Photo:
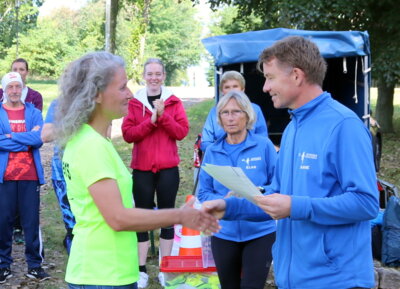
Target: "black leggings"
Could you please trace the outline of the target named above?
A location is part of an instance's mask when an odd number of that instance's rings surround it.
[[[169,208],[174,208],[177,193],[179,185],[179,171],[178,167],[168,168],[155,173],[148,171],[133,170],[133,195],[135,202],[135,207],[140,208],[152,209],[156,206],[158,209]],[[174,238],[174,229],[172,225],[171,227],[163,228],[162,227],[160,237],[169,240]],[[137,234],[139,242],[144,242],[149,240],[149,236],[148,232],[138,232]],[[154,198],[155,192],[157,197],[157,206],[154,202]]]
[[[267,278],[272,259],[271,249],[273,244],[275,241],[275,232],[252,240],[242,242],[237,242],[221,239],[217,237],[212,237],[211,242],[212,250],[221,286],[221,289],[263,289]]]

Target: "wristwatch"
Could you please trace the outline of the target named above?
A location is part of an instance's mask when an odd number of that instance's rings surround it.
[[[261,186],[258,186],[259,191],[263,194],[265,193],[265,188]]]

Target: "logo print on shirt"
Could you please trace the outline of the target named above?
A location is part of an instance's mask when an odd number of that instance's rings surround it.
[[[308,161],[307,162],[306,160],[310,159],[311,160],[317,160],[319,155],[310,153],[303,152],[298,154],[299,158],[300,156],[301,162],[300,169],[304,170],[308,170],[310,169],[310,165]],[[308,164],[304,164],[305,161]]]
[[[71,179],[71,175],[69,169],[69,163],[63,162],[62,161],[62,166],[64,177],[67,177],[70,181]]]
[[[245,169],[246,168],[247,169],[255,169],[258,167],[253,163],[250,162],[261,161],[261,157],[259,156],[260,157],[244,158],[240,161],[242,161],[246,163]]]

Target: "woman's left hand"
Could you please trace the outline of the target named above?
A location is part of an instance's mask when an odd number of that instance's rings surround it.
[[[151,117],[151,121],[153,124],[156,123],[157,119],[157,112],[155,107],[153,110],[153,112]]]
[[[161,116],[163,114],[164,110],[165,107],[164,102],[162,99],[158,99],[153,102],[155,108],[157,112],[157,116]]]

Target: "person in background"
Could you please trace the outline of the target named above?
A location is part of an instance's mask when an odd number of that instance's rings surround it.
[[[36,108],[42,111],[43,105],[43,99],[41,94],[37,91],[25,85],[27,84],[26,79],[29,72],[29,67],[28,63],[25,59],[21,58],[16,58],[12,63],[11,67],[11,71],[19,73],[22,79],[23,83],[23,87],[21,99],[22,102],[32,103]],[[14,241],[18,244],[23,244],[24,240],[23,232],[20,221],[19,214],[18,212],[16,217],[13,235],[14,237]],[[0,103],[5,101],[4,97],[4,93],[2,89],[0,89]]]
[[[41,267],[43,260],[42,250],[43,246],[39,224],[40,185],[44,184],[44,178],[39,149],[42,145],[40,133],[43,123],[42,116],[39,110],[29,103],[24,103],[21,99],[23,87],[23,82],[18,72],[9,72],[2,79],[2,85],[4,92],[5,102],[0,105],[0,283],[4,283],[8,278],[12,277],[11,265],[13,261],[11,256],[12,248],[12,236],[15,217],[18,211],[21,217],[21,223],[25,237],[25,253],[28,270],[25,276],[42,281],[51,277]]]
[[[182,102],[173,93],[163,86],[166,76],[165,67],[161,60],[156,58],[149,58],[144,65],[143,77],[146,82],[146,87],[138,91],[129,104],[129,113],[124,119],[122,125],[122,132],[124,140],[129,143],[134,143],[131,163],[133,182],[133,194],[136,206],[140,208],[153,209],[155,193],[157,198],[156,205],[158,209],[175,207],[175,201],[179,185],[179,171],[178,167],[180,160],[176,141],[183,139],[189,132],[189,123]],[[138,232],[139,250],[139,261],[140,279],[138,283],[138,288],[146,288],[148,284],[148,277],[146,263],[149,246],[149,232]],[[174,235],[174,226],[161,227],[160,240],[161,257],[170,256],[172,248]],[[164,285],[163,275],[161,272],[158,277],[161,284]]]
[[[52,160],[52,182],[53,186],[61,211],[66,231],[66,234],[63,241],[63,244],[69,255],[73,237],[72,231],[74,226],[76,222],[72,212],[70,206],[67,196],[67,192],[66,183],[63,175],[61,158],[62,152],[60,152],[59,148],[56,144],[54,147],[54,152]],[[55,138],[54,123],[55,120],[54,117],[57,104],[57,98],[51,102],[51,103],[48,109],[45,121],[43,128],[41,132],[41,138],[44,144],[45,143],[53,142]]]
[[[322,86],[326,71],[326,64],[316,45],[309,40],[298,36],[290,36],[279,41],[261,53],[258,64],[265,77],[264,91],[271,96],[275,108],[289,108],[291,119],[283,134],[280,151],[273,180],[267,195],[254,198],[260,208],[239,199],[231,198],[204,203],[204,209],[227,220],[246,219],[254,220],[272,218],[277,220],[277,233],[273,251],[275,282],[279,288],[371,288],[375,286],[373,261],[372,257],[370,220],[377,216],[379,209],[379,203],[370,134],[368,129],[353,111],[333,99],[329,93],[323,91]]]
[[[225,132],[218,122],[218,118],[215,105],[210,111],[205,122],[201,135],[200,150],[201,151],[196,153],[203,156],[207,148],[221,137],[224,136]],[[245,79],[238,71],[225,71],[221,77],[219,86],[220,94],[220,101],[223,97],[223,96],[232,90],[245,91]],[[253,110],[255,111],[256,117],[255,123],[251,130],[256,134],[260,135],[268,139],[268,131],[265,119],[260,107],[256,104],[252,103]],[[201,184],[198,182],[199,174],[199,165],[197,164],[194,169],[194,175],[195,191],[197,196]],[[197,163],[202,163],[201,158]]]
[[[224,95],[217,105],[218,122],[226,134],[208,147],[204,157],[204,163],[226,166],[240,167],[252,182],[264,190],[265,186],[270,184],[273,174],[277,155],[273,144],[268,138],[255,134],[252,128],[255,122],[255,113],[248,97],[241,91],[233,90]],[[221,289],[264,289],[272,258],[271,248],[275,240],[275,232],[276,228],[275,221],[271,220],[262,222],[257,222],[238,220],[222,221],[220,232],[211,237],[211,246],[219,277]],[[200,177],[200,188],[198,197],[201,202],[217,199],[221,199],[230,197],[229,189],[211,177],[205,171],[201,170]]]
[[[164,209],[154,210],[135,208],[132,193],[132,177],[107,135],[111,121],[125,116],[128,112],[128,104],[133,95],[127,86],[128,81],[123,59],[107,52],[93,52],[83,56],[68,65],[60,80],[60,94],[57,105],[55,127],[57,143],[64,152],[62,160],[64,177],[68,187],[68,197],[76,222],[73,231],[74,236],[69,257],[65,278],[70,289],[109,288],[136,289],[139,277],[137,240],[136,231],[146,231],[179,223],[197,230],[216,232],[219,228],[217,220],[210,215],[187,206],[177,209]]]
[[[27,86],[27,77],[29,73],[29,66],[27,61],[23,58],[16,58],[12,63],[11,67],[11,71],[20,73],[23,83],[23,87],[21,99],[22,103],[31,103],[38,109],[42,112],[43,106],[43,98],[41,94],[37,91]],[[0,100],[4,102],[5,101],[4,96],[4,91],[0,88]]]
[[[218,117],[216,111],[216,107],[213,107],[210,111],[205,122],[202,132],[201,139],[201,149],[204,154],[208,146],[209,146],[225,134],[223,128],[219,125],[218,121]],[[225,94],[232,90],[245,91],[245,79],[239,72],[235,71],[225,71],[221,77],[219,87],[221,97],[219,101],[222,99]],[[254,133],[268,138],[268,131],[265,119],[262,112],[260,107],[256,104],[252,103],[252,106],[255,112],[256,116],[256,120],[253,128],[252,129]]]

